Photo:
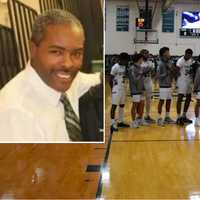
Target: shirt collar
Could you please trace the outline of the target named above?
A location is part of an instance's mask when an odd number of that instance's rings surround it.
[[[125,65],[121,65],[120,63],[117,64],[121,67],[125,67]]]
[[[46,101],[53,105],[56,106],[58,105],[61,95],[61,92],[59,92],[48,86],[41,78],[32,66],[31,67],[30,61],[29,61],[26,66],[26,68],[25,70],[27,74],[28,81],[30,81],[30,82],[39,93],[42,96],[46,99],[48,100]]]

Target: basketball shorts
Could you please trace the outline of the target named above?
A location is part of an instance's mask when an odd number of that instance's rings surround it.
[[[152,96],[152,88],[153,86],[151,78],[149,78],[149,77],[144,80],[145,95],[145,96],[150,97]]]
[[[125,90],[114,90],[116,91],[112,91],[112,105],[124,105],[125,103],[125,99],[126,93],[125,95]]]
[[[139,102],[144,100],[144,95],[143,94],[140,94],[136,95],[132,95],[132,102],[139,103]]]
[[[167,100],[172,99],[172,88],[160,88],[160,89],[159,93],[160,91],[159,98],[162,100]]]
[[[191,94],[192,92],[192,80],[190,79],[180,79],[180,77],[177,81],[177,92],[178,94],[182,94],[186,95],[187,94]]]

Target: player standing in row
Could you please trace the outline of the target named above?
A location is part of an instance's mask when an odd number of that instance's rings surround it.
[[[129,59],[129,55],[126,53],[124,52],[119,55],[119,61],[112,67],[110,75],[110,84],[112,91],[112,98],[111,117],[111,132],[116,131],[118,131],[118,127],[129,127],[129,125],[125,124],[124,121],[124,114],[125,98],[126,94],[125,85],[126,67],[127,69]],[[118,123],[115,117],[115,112],[118,105],[119,107]]]
[[[133,65],[130,66],[128,71],[130,90],[132,99],[132,103],[131,114],[132,118],[131,127],[133,128],[137,128],[141,125],[150,125],[143,119],[144,101],[144,90],[145,92],[144,83],[144,77],[148,69],[146,68],[142,68],[141,65],[143,62],[143,55],[141,54],[135,54],[133,57]],[[136,119],[136,115],[138,114],[138,116]]]
[[[171,56],[170,55],[169,49],[168,47],[164,47],[159,50],[160,60],[158,66],[158,73],[160,92],[160,98],[158,106],[158,116],[157,123],[159,126],[163,126],[165,124],[171,124],[175,123],[170,117],[170,111],[172,95],[172,83],[174,71],[172,63],[170,59]],[[161,115],[162,113],[162,107],[164,103],[165,100],[166,102],[166,114],[164,120],[163,120]]]
[[[176,65],[178,72],[178,76],[177,83],[178,91],[177,89],[178,96],[176,108],[177,108],[177,118],[176,122],[178,125],[182,125],[185,123],[192,123],[192,120],[188,119],[186,116],[191,100],[192,88],[192,81],[193,83],[192,77],[192,73],[191,66],[193,62],[192,58],[193,52],[191,49],[186,49],[185,51],[185,55],[183,56],[177,61]],[[183,114],[181,116],[182,105],[183,97],[186,96],[186,98],[184,106]]]
[[[144,60],[141,66],[143,68],[147,71],[144,75],[144,79],[145,97],[145,116],[144,118],[146,122],[151,123],[155,123],[155,120],[150,117],[151,106],[152,92],[153,85],[152,80],[152,74],[155,69],[154,63],[149,59],[149,51],[146,49],[142,49],[139,53],[143,55],[143,60]]]

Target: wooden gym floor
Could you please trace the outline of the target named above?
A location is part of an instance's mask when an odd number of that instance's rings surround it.
[[[119,131],[112,135],[112,140],[107,164],[102,175],[102,199],[193,199],[200,199],[200,175],[199,171],[200,167],[200,128],[195,128],[193,124],[182,127],[175,125],[167,125],[164,127],[159,127],[155,124],[148,127],[141,127],[138,129],[124,128],[120,128]],[[110,89],[106,83],[106,127],[110,127],[110,108],[111,104]],[[131,119],[130,113],[131,103],[130,97],[128,97],[125,109],[125,118],[126,122],[130,123]],[[157,109],[158,99],[154,99],[152,105],[152,117],[157,118]],[[194,102],[192,102],[187,116],[194,119]],[[173,98],[173,103],[171,113],[172,118],[176,119],[176,112],[175,108],[176,98]]]
[[[3,199],[78,199],[94,199],[96,196],[100,175],[100,170],[99,168],[103,161],[105,154],[105,144],[0,144],[0,174],[1,178],[0,183],[0,198]]]
[[[103,164],[106,151],[106,147],[108,142],[108,135],[106,135],[106,144],[0,144],[0,199],[95,199],[101,188],[99,189],[99,183],[101,176],[100,171]]]

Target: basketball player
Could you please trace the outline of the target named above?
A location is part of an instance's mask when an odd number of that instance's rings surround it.
[[[177,110],[177,118],[176,122],[178,125],[182,125],[185,123],[192,123],[192,120],[188,119],[186,116],[191,100],[192,88],[192,73],[191,66],[193,62],[192,58],[193,52],[191,49],[186,49],[185,51],[185,55],[180,58],[177,62],[176,65],[178,72],[179,75],[177,80],[178,96],[176,108]],[[182,101],[184,96],[186,96],[186,98],[184,106],[183,114],[181,116],[182,105]]]
[[[119,55],[119,62],[114,65],[111,70],[110,83],[110,84],[112,91],[112,98],[111,117],[111,133],[114,131],[118,131],[118,127],[129,127],[129,125],[125,124],[124,121],[124,115],[125,95],[125,82],[126,68],[128,64],[129,59],[129,55],[126,53],[124,52]],[[119,118],[118,122],[120,123],[117,123],[117,121],[115,118],[115,112],[118,105],[119,107]]]
[[[160,61],[158,65],[158,74],[159,80],[160,94],[160,98],[158,106],[158,116],[157,123],[159,126],[163,126],[165,124],[171,124],[175,123],[170,117],[170,112],[172,93],[172,87],[173,69],[172,64],[170,58],[170,54],[169,49],[168,47],[164,47],[160,49],[159,53],[160,57]],[[164,103],[165,100],[166,102],[166,115],[164,121],[161,116],[162,112],[162,107]]]
[[[146,114],[144,118],[148,123],[155,123],[155,120],[150,117],[151,97],[152,99],[152,77],[151,79],[152,71],[153,73],[155,67],[153,63],[149,58],[149,51],[147,49],[143,49],[139,52],[143,55],[143,59],[144,61],[141,66],[142,68],[146,68],[147,72],[144,76],[144,80],[145,96],[145,108]]]
[[[131,66],[130,67],[128,71],[130,88],[132,99],[132,107],[131,112],[132,118],[131,127],[133,128],[137,128],[141,125],[147,125],[147,124],[143,118],[144,100],[144,79],[145,69],[141,67],[141,65],[143,61],[143,55],[141,54],[135,54],[133,58],[133,65]],[[136,114],[138,114],[138,118],[136,118]]]

